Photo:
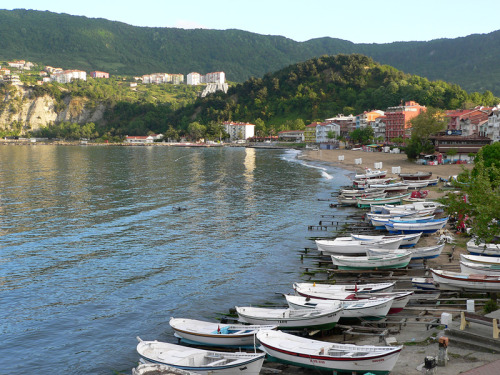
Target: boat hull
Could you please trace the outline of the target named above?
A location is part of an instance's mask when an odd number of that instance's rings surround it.
[[[471,275],[453,272],[448,272],[430,269],[434,280],[439,286],[440,290],[476,291],[489,292],[500,292],[500,276],[478,275]]]
[[[335,351],[327,348],[333,344],[321,341],[299,338],[299,340],[291,337],[293,350],[285,344],[290,341],[285,338],[281,341],[266,337],[269,331],[260,331],[258,337],[261,347],[267,354],[270,360],[302,367],[321,371],[365,374],[363,373],[382,374],[389,374],[395,365],[401,351],[401,347],[367,347],[343,344],[336,344],[336,347],[342,348],[345,345],[343,351],[338,350],[339,356],[324,354],[326,348],[327,353],[335,354]],[[370,354],[363,357],[356,356],[355,350],[363,350],[363,347]],[[346,353],[346,350],[353,350],[353,359],[340,355]],[[308,349],[301,349],[304,347]]]
[[[178,345],[153,341],[140,341],[137,347],[137,352],[146,362],[162,364],[174,367],[182,370],[196,372],[197,374],[212,375],[229,375],[237,373],[247,375],[259,375],[265,358],[264,354],[237,353],[215,352],[192,348],[188,348]],[[188,357],[192,357],[193,363],[189,363]],[[197,361],[205,363],[196,364]]]
[[[411,252],[404,252],[406,253],[395,255],[387,255],[364,257],[331,256],[333,264],[342,270],[359,270],[382,269],[389,269],[402,268],[407,266],[411,259]]]
[[[245,323],[263,325],[270,324],[278,326],[281,329],[311,329],[326,330],[333,329],[338,322],[341,316],[342,308],[328,311],[326,310],[319,314],[307,316],[292,316],[293,314],[287,314],[285,309],[276,309],[283,311],[283,314],[277,314],[274,316],[268,316],[259,314],[258,310],[270,310],[268,309],[264,309],[240,307],[235,307],[240,321]],[[291,310],[291,312],[299,310]]]
[[[366,302],[362,301],[344,300],[342,302],[343,308],[340,319],[341,320],[359,319],[360,318],[370,320],[379,320],[385,317],[389,312],[393,303],[393,298],[381,298],[379,299]],[[331,302],[323,300],[291,295],[286,295],[285,297],[290,308],[298,309],[311,308],[323,308],[323,306],[328,306]],[[333,301],[336,303],[339,301]]]

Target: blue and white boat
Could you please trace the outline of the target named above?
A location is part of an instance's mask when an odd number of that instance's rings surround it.
[[[187,344],[197,344],[221,347],[233,347],[237,348],[248,347],[253,347],[255,343],[255,335],[261,329],[276,329],[277,325],[259,325],[227,324],[203,321],[194,319],[174,318],[172,317],[169,322],[177,337]]]
[[[437,245],[426,247],[416,247],[407,249],[395,250],[371,249],[367,249],[367,255],[372,256],[382,255],[389,254],[393,254],[397,252],[407,251],[411,252],[411,260],[415,260],[430,259],[436,258],[440,256],[445,245],[445,243],[438,243]]]
[[[467,242],[467,249],[470,254],[477,255],[489,256],[500,257],[500,244],[486,243],[482,242],[476,244],[475,239],[473,238]]]
[[[428,220],[390,220],[385,226],[387,230],[391,233],[398,234],[406,234],[422,232],[425,233],[434,233],[441,229],[446,225],[448,221],[448,217],[445,218]]]
[[[144,341],[140,340],[137,346],[137,351],[142,358],[147,362],[163,364],[183,370],[195,372],[199,374],[209,375],[216,374],[232,375],[236,374],[253,375],[259,375],[265,358],[265,353],[225,352],[210,351],[163,342],[155,341]]]
[[[372,216],[370,222],[375,228],[376,229],[386,229],[385,225],[389,223],[392,220],[430,220],[434,219],[434,215],[430,215],[428,216],[412,217],[408,217],[392,216],[386,217],[376,216]]]
[[[355,234],[351,234],[351,237],[356,240],[365,241],[374,241],[386,239],[398,238],[402,237],[402,241],[399,247],[401,248],[414,247],[419,240],[423,232],[419,232],[419,233],[403,235],[373,235]],[[385,230],[385,225],[384,228]]]

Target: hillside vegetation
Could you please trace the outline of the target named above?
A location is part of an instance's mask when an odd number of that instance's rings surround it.
[[[386,44],[357,44],[336,38],[320,38],[302,42],[296,42],[285,37],[263,35],[237,30],[218,30],[135,27],[119,22],[46,12],[19,9],[11,11],[0,9],[0,60],[21,59],[37,61],[56,67],[107,71],[113,74],[140,75],[158,72],[178,73],[224,71],[230,81],[242,82],[251,77],[259,77],[292,64],[323,55],[360,53],[372,57],[375,61],[393,66],[405,72],[419,75],[432,80],[442,80],[460,85],[469,92],[489,90],[500,96],[500,31],[454,39],[442,39],[425,42],[401,42]]]

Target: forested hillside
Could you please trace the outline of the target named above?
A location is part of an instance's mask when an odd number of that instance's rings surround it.
[[[251,77],[261,78],[267,73],[275,71],[291,64],[324,55],[360,53],[372,57],[375,61],[393,66],[405,72],[419,75],[433,80],[438,79],[459,84],[469,92],[489,90],[500,96],[500,30],[484,35],[472,35],[464,38],[435,40],[427,42],[402,42],[386,44],[356,44],[343,40],[331,38],[323,38],[300,42],[278,36],[266,36],[238,30],[217,30],[134,27],[123,23],[55,13],[25,10],[0,10],[0,60],[21,59],[30,60],[67,69],[102,70],[115,74],[139,75],[160,72],[178,73],[224,71],[229,81],[242,82]]]
[[[182,131],[187,131],[188,125],[193,122],[208,125],[228,120],[254,122],[264,134],[293,128],[296,120],[301,119],[305,124],[334,116],[340,113],[355,115],[367,110],[376,109],[385,110],[390,106],[398,105],[403,101],[414,100],[423,105],[444,109],[454,109],[479,105],[493,105],[500,102],[499,98],[493,96],[491,92],[469,94],[457,85],[451,85],[442,81],[430,81],[425,78],[404,73],[392,67],[375,63],[370,57],[355,55],[324,56],[289,66],[274,73],[265,75],[262,79],[252,78],[229,89],[227,94],[219,93],[203,98],[172,113],[167,107],[155,106],[155,117],[162,120],[155,124],[148,122],[148,126],[152,126],[152,130],[162,132],[170,125]],[[123,126],[134,119],[141,118],[141,107],[133,104],[122,103],[107,113],[108,127],[118,128],[119,124]]]

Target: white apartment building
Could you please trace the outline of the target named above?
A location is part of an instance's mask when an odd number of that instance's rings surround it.
[[[178,84],[183,83],[185,77],[181,74],[158,73],[152,73],[154,74],[147,75],[143,75],[141,79],[142,79],[142,83],[147,84],[158,84],[167,83]]]
[[[255,125],[253,124],[237,122],[224,122],[223,124],[225,131],[229,134],[231,142],[238,140],[245,140],[249,138],[254,137],[255,133]]]
[[[485,135],[489,138],[493,140],[493,142],[497,142],[500,141],[500,109],[495,109],[497,110],[493,110],[488,119],[486,130],[486,134]]]
[[[196,72],[192,72],[188,74],[187,75],[187,82],[186,80],[187,85],[197,85],[201,83],[201,74]]]
[[[79,79],[86,81],[86,73],[85,71],[73,70],[65,70],[61,71],[57,71],[51,74],[51,81],[54,81],[60,83],[68,83],[72,81],[72,80]]]
[[[340,136],[340,125],[332,122],[328,123],[320,123],[316,125],[316,143],[326,143],[334,141],[336,137]],[[328,136],[331,131],[333,134],[334,138],[329,138]]]
[[[225,73],[223,72],[211,72],[213,73],[208,73],[202,76],[201,77],[201,83],[221,83],[221,84],[225,83]]]

